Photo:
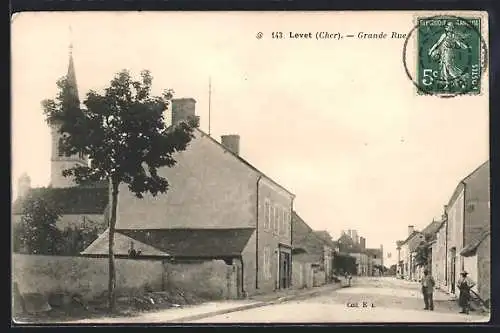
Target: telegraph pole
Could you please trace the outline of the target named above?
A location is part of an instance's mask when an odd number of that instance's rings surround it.
[[[209,94],[208,117],[208,131],[209,137],[211,134],[211,77],[209,77]]]

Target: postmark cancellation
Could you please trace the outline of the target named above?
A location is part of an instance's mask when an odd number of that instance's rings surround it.
[[[459,16],[421,16],[416,18],[417,23],[415,31],[417,42],[416,80],[419,95],[438,95],[442,96],[471,95],[477,95],[481,93],[481,78],[486,66],[486,45],[482,37],[482,18],[477,16],[460,17]]]

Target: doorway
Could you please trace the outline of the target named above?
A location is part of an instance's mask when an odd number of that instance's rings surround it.
[[[285,251],[280,251],[280,269],[279,288],[282,289],[289,288],[290,286],[291,268],[290,257],[290,253],[284,252]]]
[[[450,283],[451,293],[455,294],[456,276],[456,249],[454,246],[450,251],[450,260],[451,258],[450,265]]]

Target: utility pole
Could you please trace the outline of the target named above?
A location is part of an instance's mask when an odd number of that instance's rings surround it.
[[[209,137],[211,134],[211,77],[209,77],[209,97],[208,114],[208,131]]]

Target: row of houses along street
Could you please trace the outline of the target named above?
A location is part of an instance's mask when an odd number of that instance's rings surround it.
[[[465,271],[475,284],[472,295],[481,304],[488,307],[491,299],[490,250],[491,243],[490,228],[490,199],[489,195],[490,183],[489,161],[486,161],[457,184],[439,219],[435,219],[420,231],[410,224],[405,240],[397,241],[398,257],[397,275],[400,278],[412,281],[420,281],[423,276],[423,272],[426,268],[436,281],[436,286],[454,298],[458,297],[459,292],[457,286],[461,273]]]
[[[338,281],[338,276],[346,273],[362,276],[382,275],[384,271],[383,248],[366,249],[366,238],[358,236],[355,230],[344,231],[336,242],[327,231],[314,231],[294,209],[295,194],[262,172],[240,155],[240,135],[233,134],[223,135],[220,142],[198,128],[188,150],[179,154],[177,166],[160,170],[161,175],[169,180],[171,186],[168,195],[155,197],[147,196],[139,200],[123,185],[119,190],[114,251],[117,259],[117,292],[123,294],[135,290],[163,291],[170,288],[178,288],[211,298],[240,298],[292,288],[308,288]],[[29,175],[22,176],[18,182],[18,197],[13,205],[13,224],[18,226],[24,215],[23,206],[27,198],[35,196],[56,204],[61,214],[56,226],[59,230],[76,229],[95,229],[97,237],[76,252],[44,254],[28,254],[21,246],[13,255],[13,278],[16,289],[25,300],[23,311],[39,312],[47,311],[48,307],[37,308],[27,300],[35,294],[48,300],[61,293],[78,294],[85,302],[101,297],[107,290],[108,227],[110,192],[108,182],[104,181],[77,185],[71,178],[62,176],[63,170],[76,165],[87,165],[89,161],[85,155],[65,156],[59,149],[59,124],[50,122],[52,147],[50,187],[33,189]],[[191,98],[180,98],[172,100],[172,125],[196,115],[196,101]],[[72,54],[70,56],[67,79],[77,100],[78,90]]]

